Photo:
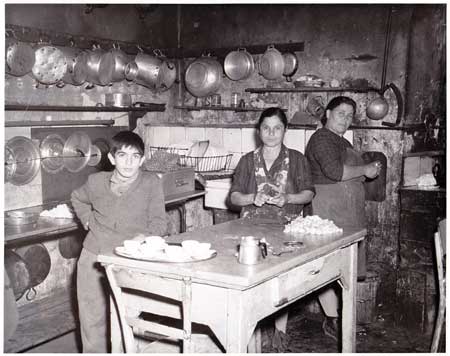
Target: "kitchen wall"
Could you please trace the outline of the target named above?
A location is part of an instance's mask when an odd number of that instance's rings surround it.
[[[297,42],[304,42],[304,51],[295,52],[301,63],[294,79],[306,74],[315,74],[328,82],[332,80],[361,82],[377,87],[381,85],[388,14],[392,14],[388,55],[386,63],[386,83],[392,82],[399,87],[405,100],[404,122],[418,122],[424,110],[429,109],[441,118],[445,118],[445,101],[431,98],[442,98],[444,90],[445,37],[442,28],[445,23],[445,5],[397,5],[392,9],[386,5],[349,5],[259,4],[237,5],[160,5],[146,9],[144,17],[134,6],[110,5],[104,8],[95,8],[87,15],[85,5],[17,5],[7,4],[6,9],[6,23],[77,35],[85,45],[90,37],[141,44],[145,49],[160,48],[172,49],[172,53],[188,48],[198,49],[199,54],[205,49]],[[102,101],[102,93],[120,91],[133,93],[142,101],[166,103],[165,113],[148,113],[139,123],[137,130],[145,136],[147,145],[160,145],[183,136],[187,138],[200,136],[223,143],[234,153],[233,165],[241,154],[253,146],[251,126],[258,120],[259,112],[212,111],[191,111],[175,109],[173,105],[192,104],[195,100],[183,87],[182,72],[193,58],[179,62],[179,82],[169,92],[158,95],[142,87],[126,83],[86,91],[84,87],[36,88],[32,79],[7,77],[5,83],[5,102],[80,105],[90,105]],[[381,151],[388,157],[387,193],[385,202],[368,202],[365,209],[369,218],[368,235],[369,249],[368,258],[372,268],[380,272],[384,284],[381,288],[389,300],[389,291],[395,292],[395,271],[397,264],[399,215],[398,188],[400,184],[402,154],[415,147],[411,134],[392,130],[371,129],[354,131],[353,143],[357,149]],[[228,106],[232,92],[238,92],[248,105],[263,107],[274,105],[286,108],[290,121],[297,112],[304,112],[305,95],[297,93],[277,93],[255,94],[246,93],[245,89],[271,86],[280,87],[292,85],[283,80],[268,82],[256,72],[245,81],[234,82],[225,78],[218,92],[222,97],[222,103]],[[39,176],[24,188],[5,186],[5,209],[25,204],[19,196],[32,196],[32,202],[38,202]],[[376,93],[362,94],[346,93],[358,102],[357,124],[375,127],[381,123],[367,119],[364,109]],[[311,131],[291,130],[286,140],[300,151]],[[85,113],[51,113],[53,120],[72,117],[91,119],[95,117],[110,118],[117,115]],[[6,112],[5,120],[41,119],[46,113]],[[391,91],[385,93],[390,105],[389,112],[384,121],[396,122],[397,104]],[[318,93],[325,103],[337,93]],[[6,137],[12,136],[13,130],[7,128]],[[260,55],[254,52],[254,57],[257,61]]]

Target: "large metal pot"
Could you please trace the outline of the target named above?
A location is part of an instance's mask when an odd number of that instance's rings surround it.
[[[134,61],[129,63],[125,68],[125,75],[126,79],[154,90],[161,91],[166,90],[172,86],[176,78],[176,69],[174,64],[163,57],[160,51],[154,51],[154,55],[149,55],[141,52],[137,54]]]
[[[262,76],[268,80],[274,80],[278,79],[282,77],[284,71],[285,63],[282,55],[273,45],[269,45],[267,49],[260,59],[259,64],[259,72]]]
[[[92,146],[91,140],[88,134],[82,131],[76,131],[67,139],[64,145],[63,152],[63,159],[64,165],[69,172],[75,173],[81,171],[88,163],[91,158]]]
[[[222,67],[218,61],[208,56],[204,56],[193,61],[186,70],[185,75],[185,82],[187,90],[193,95],[197,97],[204,97],[215,93],[221,85],[223,72]]]
[[[35,51],[35,62],[32,69],[32,74],[35,79],[39,82],[43,84],[49,85],[57,83],[61,81],[63,77],[67,70],[67,63],[66,58],[62,51],[58,48],[54,46],[48,45],[40,45]]]
[[[5,248],[4,262],[5,268],[11,283],[15,299],[17,300],[21,298],[27,289],[28,290],[30,287],[30,271],[29,267],[27,263],[23,258],[13,251],[9,249]]]
[[[113,59],[113,63],[112,82],[119,82],[123,80],[125,80],[125,69],[126,65],[132,61],[132,59],[118,47],[113,46],[115,47],[114,48],[110,50]]]
[[[112,81],[114,66],[114,61],[112,53],[108,51],[105,51],[98,46],[94,46],[93,50],[87,50],[87,59],[86,66],[87,76],[86,81],[92,84],[96,84],[102,86],[109,85]]]
[[[5,43],[5,55],[6,73],[16,76],[21,76],[25,75],[31,71],[34,65],[35,61],[35,51],[29,44],[21,42],[11,38],[6,38]]]
[[[230,79],[235,81],[240,80],[246,79],[253,73],[254,69],[254,61],[252,55],[243,48],[239,48],[237,51],[233,51],[228,54],[225,59],[224,64],[224,69],[225,73]]]
[[[6,143],[6,152],[9,153],[5,162],[10,169],[8,175],[8,181],[15,185],[25,185],[32,181],[39,171],[40,167],[40,153],[38,148],[32,140],[23,136],[15,136]]]
[[[66,71],[63,76],[62,79],[63,84],[69,84],[73,85],[78,86],[82,84],[86,81],[87,77],[87,72],[86,68],[87,60],[87,53],[80,49],[73,47],[57,47],[61,50],[65,57],[67,65]]]

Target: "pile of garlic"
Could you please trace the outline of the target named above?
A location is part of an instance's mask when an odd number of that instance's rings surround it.
[[[300,216],[295,219],[285,226],[284,231],[286,233],[296,233],[307,234],[320,235],[339,234],[343,232],[343,229],[336,226],[332,221],[327,219],[323,219],[316,215],[304,217]]]

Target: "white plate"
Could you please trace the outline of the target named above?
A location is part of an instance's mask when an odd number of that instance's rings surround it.
[[[182,263],[196,262],[201,261],[208,260],[214,258],[218,253],[214,250],[209,250],[210,253],[204,255],[200,257],[190,257],[183,259],[177,259],[177,260],[169,258],[165,253],[159,253],[155,255],[151,256],[145,255],[141,253],[131,253],[122,246],[117,246],[114,251],[117,255],[133,259],[154,262]]]

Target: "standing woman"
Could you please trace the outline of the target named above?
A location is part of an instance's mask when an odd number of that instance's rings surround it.
[[[242,207],[241,217],[250,219],[255,218],[269,219],[276,223],[284,223],[302,214],[303,206],[311,201],[315,193],[307,160],[304,155],[297,151],[286,147],[283,142],[287,127],[287,119],[285,113],[279,108],[272,107],[264,110],[261,115],[257,124],[257,133],[262,143],[256,150],[248,153],[241,158],[235,170],[230,194],[231,202],[235,205]],[[272,345],[280,351],[284,350],[288,341],[286,331],[288,313],[282,313],[275,321],[275,330]]]
[[[312,203],[314,214],[326,219],[330,219],[339,227],[366,227],[365,206],[365,194],[363,182],[366,178],[375,178],[381,170],[381,163],[377,161],[365,164],[359,152],[355,151],[350,143],[343,136],[351,124],[356,110],[356,103],[350,97],[339,96],[332,99],[327,105],[323,121],[324,127],[318,130],[311,136],[306,149],[306,156],[309,162],[313,181],[316,191],[316,195]],[[325,334],[337,339],[338,329],[337,319],[338,315],[338,299],[334,290],[330,288],[319,294],[319,300],[327,317],[323,324]],[[363,240],[358,249],[358,279],[364,279],[366,272],[365,242]]]

